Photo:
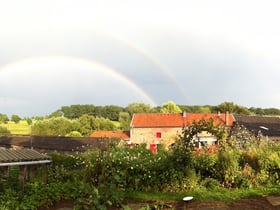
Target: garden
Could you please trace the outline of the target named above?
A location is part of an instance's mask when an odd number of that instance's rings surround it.
[[[48,167],[48,180],[46,184],[44,168],[32,169],[28,182],[23,187],[19,179],[19,170],[15,167],[11,168],[9,177],[2,177],[0,184],[0,209],[50,209],[56,203],[60,201],[71,201],[75,209],[132,209],[126,204],[128,200],[137,200],[146,201],[147,205],[138,209],[175,209],[174,205],[168,204],[167,200],[180,200],[187,195],[191,195],[197,200],[233,201],[238,199],[280,193],[280,145],[276,143],[268,143],[260,136],[251,136],[241,130],[232,138],[230,143],[224,140],[225,136],[223,128],[214,128],[204,122],[184,129],[182,135],[169,150],[159,146],[156,154],[146,148],[146,144],[131,148],[123,147],[113,144],[102,150],[96,150],[90,149],[81,153],[63,154],[56,152],[48,153],[52,158],[52,162]],[[220,145],[199,149],[195,148],[192,140],[198,128],[215,132],[220,139]]]

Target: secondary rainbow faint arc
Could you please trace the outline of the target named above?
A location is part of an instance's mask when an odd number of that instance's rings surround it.
[[[154,99],[139,86],[131,80],[119,72],[115,69],[104,64],[93,60],[87,59],[81,57],[67,56],[40,56],[36,57],[32,57],[21,59],[11,63],[7,64],[2,67],[0,67],[0,73],[4,71],[9,71],[10,69],[17,68],[22,64],[26,64],[34,62],[39,60],[41,61],[45,61],[49,60],[54,59],[62,60],[68,62],[81,62],[82,65],[87,65],[93,68],[95,68],[106,71],[107,72],[115,77],[121,81],[124,82],[130,87],[139,93],[149,102],[151,106],[156,106],[157,104]]]
[[[111,36],[113,39],[117,40],[125,45],[130,48],[134,50],[142,55],[156,65],[163,74],[169,78],[179,91],[180,91],[184,98],[188,97],[184,89],[179,83],[175,77],[167,67],[161,63],[159,59],[143,48],[140,47],[134,43],[130,41],[122,39],[119,37]],[[107,35],[109,36],[111,35]]]

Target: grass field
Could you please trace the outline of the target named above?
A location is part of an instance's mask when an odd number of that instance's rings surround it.
[[[11,133],[11,134],[18,135],[29,135],[31,133],[31,129],[27,122],[23,120],[18,123],[13,123],[15,122],[10,121],[6,124],[0,124],[0,126],[6,127]]]

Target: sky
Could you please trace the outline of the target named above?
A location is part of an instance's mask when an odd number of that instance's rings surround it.
[[[8,115],[17,114],[22,117],[48,115],[61,107],[76,104],[111,105],[126,106],[131,103],[139,102],[157,106],[169,101],[182,105],[217,105],[226,101],[247,107],[280,108],[280,86],[278,82],[280,78],[280,29],[279,25],[280,15],[278,11],[280,2],[276,0],[237,0],[233,1],[215,0],[168,0],[50,0],[46,1],[40,0],[0,0],[0,112]]]

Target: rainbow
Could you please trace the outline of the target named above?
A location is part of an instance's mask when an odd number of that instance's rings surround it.
[[[113,36],[113,37],[107,34],[107,35],[120,42],[129,48],[135,51],[143,56],[150,61],[156,66],[157,66],[160,71],[168,78],[172,81],[173,84],[179,91],[183,96],[185,98],[187,98],[187,95],[184,88],[182,87],[170,69],[166,66],[160,62],[160,60],[152,54],[143,48],[137,45],[133,42],[126,40],[122,39],[119,37]]]
[[[91,69],[98,69],[104,71],[112,76],[121,82],[125,84],[142,96],[151,106],[156,106],[157,104],[155,100],[139,86],[134,82],[119,72],[115,69],[108,66],[102,63],[93,60],[87,59],[81,57],[69,56],[40,56],[38,57],[32,57],[26,58],[10,63],[7,64],[1,67],[0,68],[0,74],[12,70],[22,70],[22,66],[27,66],[32,65],[39,62],[45,63],[49,61],[76,62],[74,63],[81,66],[85,66]]]

